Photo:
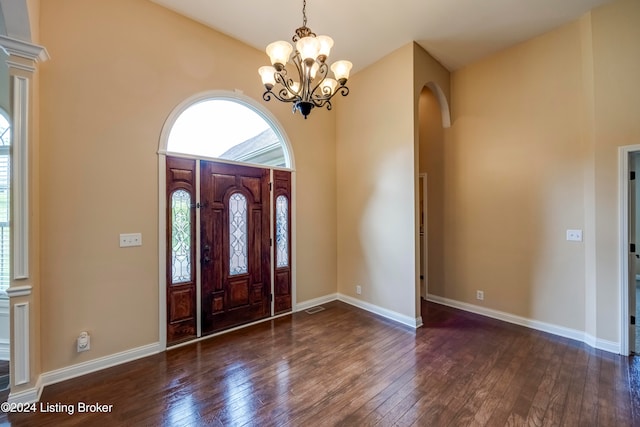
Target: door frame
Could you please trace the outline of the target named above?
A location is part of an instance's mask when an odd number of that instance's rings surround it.
[[[422,241],[424,252],[420,254],[424,263],[424,286],[421,285],[420,293],[424,293],[424,298],[427,299],[429,295],[428,268],[428,202],[427,198],[428,194],[427,183],[427,173],[419,173],[419,181],[422,180],[423,184],[423,195],[422,193],[423,202],[422,211],[424,216],[423,221],[423,235],[419,237]]]
[[[178,153],[158,152],[159,183],[158,198],[158,239],[159,279],[159,343],[161,351],[171,348],[176,348],[246,327],[291,314],[296,311],[296,247],[297,234],[296,229],[297,218],[296,205],[296,172],[291,169],[244,163],[212,158],[187,155]],[[167,347],[167,328],[166,267],[166,246],[167,242],[166,231],[167,224],[166,217],[167,202],[166,197],[166,156],[196,160],[196,202],[200,202],[200,160],[236,165],[254,167],[270,170],[270,182],[273,182],[273,170],[283,170],[291,173],[291,199],[290,203],[291,213],[291,290],[292,306],[290,312],[274,315],[274,301],[270,302],[270,317],[202,336],[201,325],[201,295],[200,232],[200,212],[196,209],[196,258],[195,262],[197,278],[196,287],[196,294],[197,338]],[[272,223],[274,211],[273,200],[273,191],[269,193],[270,212],[270,223]],[[270,272],[271,282],[271,293],[273,294],[274,281],[273,279],[274,271],[272,267]],[[275,254],[273,244],[270,249],[271,260],[273,265]],[[274,238],[274,227],[270,224],[270,234],[272,241]]]
[[[619,180],[618,186],[619,192],[619,281],[620,307],[620,321],[619,326],[620,348],[620,354],[625,355],[629,355],[630,347],[630,338],[629,321],[630,317],[629,307],[630,303],[629,296],[630,289],[629,276],[630,267],[629,262],[629,216],[629,182],[630,162],[632,153],[636,152],[640,152],[640,144],[635,145],[619,147],[619,156],[618,160]]]
[[[199,186],[199,160],[214,161],[214,162],[287,171],[291,173],[291,199],[290,203],[291,213],[291,291],[292,305],[291,312],[296,312],[297,290],[297,260],[296,256],[297,242],[297,210],[296,205],[297,183],[295,167],[295,160],[292,146],[282,126],[275,117],[259,103],[253,99],[237,91],[211,90],[192,95],[176,106],[169,115],[163,125],[159,140],[158,159],[158,262],[158,314],[159,330],[158,343],[161,351],[167,350],[167,326],[166,271],[167,267],[166,258],[166,211],[167,207],[166,198],[166,156],[192,159],[196,159],[197,169],[196,178]],[[243,104],[252,109],[263,117],[280,136],[289,166],[288,168],[283,168],[187,154],[176,152],[171,152],[167,150],[169,136],[176,119],[189,107],[197,103],[209,99],[224,99]],[[283,316],[291,314],[284,313],[208,335],[199,337],[170,347],[179,347]],[[200,216],[196,211],[196,242],[199,248],[199,224]],[[196,268],[199,281],[200,273],[199,249],[196,253]],[[197,314],[197,333],[201,336],[200,323],[200,314],[198,309]],[[197,287],[197,305],[201,304],[200,286],[198,282]],[[272,263],[274,255],[272,246],[271,251]],[[199,189],[196,196],[199,203]],[[273,314],[273,302],[270,309]]]

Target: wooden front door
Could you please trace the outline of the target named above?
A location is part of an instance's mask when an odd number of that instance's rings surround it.
[[[201,161],[200,203],[201,227],[201,329],[203,335],[270,316],[271,285],[270,280],[270,233],[269,170],[260,168]]]
[[[170,345],[268,317],[271,313],[271,300],[273,291],[274,315],[292,310],[291,172],[273,170],[272,192],[269,181],[270,169],[218,163],[200,160],[167,157],[167,245],[166,249],[167,273],[167,343]],[[271,260],[271,232],[270,227],[274,227],[273,264]],[[272,291],[271,277],[275,278]],[[196,178],[200,176],[199,188]],[[200,240],[196,239],[198,228]],[[199,228],[195,225],[199,217]]]

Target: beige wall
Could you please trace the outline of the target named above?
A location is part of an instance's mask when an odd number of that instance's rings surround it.
[[[408,44],[353,76],[349,83],[351,91],[348,97],[342,100],[336,112],[338,207],[338,292],[415,319],[416,264],[415,259],[415,186],[413,114],[414,108],[412,76],[413,44]],[[389,77],[394,75],[394,90],[385,91],[383,99],[379,90],[379,83]],[[362,286],[362,295],[356,295],[356,285]]]
[[[445,145],[445,282],[442,296],[507,312],[520,316],[580,330],[584,330],[584,244],[565,241],[566,228],[584,229],[583,206],[583,174],[580,106],[582,102],[580,26],[573,23],[485,59],[454,73],[452,77],[452,104],[453,116],[452,139]],[[476,290],[484,290],[484,302],[476,301]]]
[[[620,295],[618,287],[619,275],[618,232],[618,170],[617,159],[619,146],[640,144],[640,87],[637,83],[640,72],[640,49],[637,44],[640,39],[640,3],[636,0],[621,0],[610,5],[596,9],[591,14],[593,45],[593,66],[595,107],[594,111],[595,171],[596,228],[597,328],[597,336],[614,341],[618,336],[619,303]]]
[[[605,341],[618,342],[619,316],[617,147],[640,143],[640,93],[635,82],[640,68],[640,51],[636,48],[640,35],[640,2],[623,0],[594,10],[579,20],[466,67],[452,75],[453,128],[444,150],[445,186],[445,288],[433,288],[438,295],[581,331]],[[570,228],[583,228],[585,241],[581,243],[566,242],[565,231]],[[474,300],[477,288],[485,291],[485,302]]]
[[[147,1],[114,0],[104,1],[67,0],[41,3],[41,43],[47,47],[52,59],[41,66],[41,194],[42,255],[42,370],[48,371],[158,341],[158,161],[156,153],[163,123],[175,106],[190,96],[208,90],[241,90],[252,99],[261,100],[262,89],[256,69],[268,59],[263,53]],[[290,106],[272,102],[264,104],[282,124],[292,144],[297,168],[297,296],[300,301],[336,292],[336,201],[334,116],[326,111],[314,111],[309,121],[291,114]],[[143,247],[119,249],[118,234],[129,232],[142,232]],[[79,354],[74,350],[75,337],[84,329],[92,334],[91,351]]]

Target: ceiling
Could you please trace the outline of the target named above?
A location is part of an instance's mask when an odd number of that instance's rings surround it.
[[[332,0],[307,0],[307,26],[317,34],[328,34],[336,41],[329,60],[347,59],[354,63],[354,73],[411,41],[415,41],[447,68],[453,71],[490,54],[538,35],[576,19],[589,10],[612,0]],[[302,0],[263,0],[251,2],[240,0],[150,0],[262,50],[272,41],[281,40],[290,41],[296,28],[302,26]]]

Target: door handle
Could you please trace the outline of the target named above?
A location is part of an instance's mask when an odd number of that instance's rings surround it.
[[[205,244],[202,251],[202,264],[204,264],[205,265],[210,263],[211,262],[210,253],[210,246],[207,244]]]

